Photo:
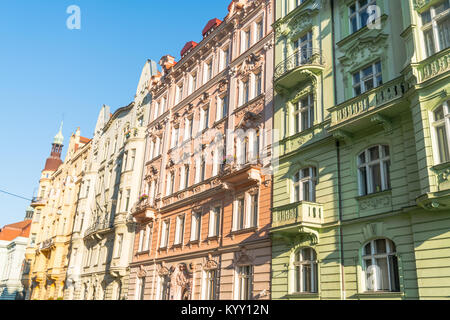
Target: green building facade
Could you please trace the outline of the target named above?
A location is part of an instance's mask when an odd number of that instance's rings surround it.
[[[274,170],[272,229],[272,299],[450,299],[450,59],[450,17],[449,0],[276,0],[274,95],[275,100],[274,127],[278,137],[274,152],[279,161]]]

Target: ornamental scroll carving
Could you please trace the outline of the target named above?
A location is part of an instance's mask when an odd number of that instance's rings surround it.
[[[384,195],[386,196],[375,197],[367,199],[363,199],[359,200],[359,209],[362,210],[370,210],[383,208],[387,208],[391,206],[391,196],[389,195]]]
[[[217,270],[218,268],[218,264],[213,258],[211,254],[208,254],[208,256],[207,260],[203,266],[203,270],[207,271],[212,270]]]

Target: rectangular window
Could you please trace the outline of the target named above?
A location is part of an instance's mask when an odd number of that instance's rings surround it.
[[[220,219],[221,208],[219,205],[218,207],[214,207],[210,212],[209,229],[208,236],[211,237],[215,237],[219,235]]]
[[[172,136],[171,145],[171,149],[177,147],[179,138],[179,129],[177,126],[175,129],[175,126],[172,130]]]
[[[176,87],[175,104],[176,106],[183,98],[183,85],[182,83]]]
[[[191,223],[191,233],[190,240],[191,242],[200,240],[200,236],[201,228],[200,229],[201,221],[201,213],[197,213],[193,212],[192,214]]]
[[[123,240],[123,234],[118,234],[117,243],[117,248],[115,258],[116,256],[116,258],[121,256],[122,252]]]
[[[241,47],[241,53],[245,52],[247,50],[251,47],[251,32],[250,28],[246,29],[248,30],[242,31],[241,38],[242,36]]]
[[[364,27],[368,24],[369,16],[373,13],[369,10],[369,6],[373,6],[377,4],[375,0],[356,0],[353,4],[349,6],[349,13],[350,33],[353,33]]]
[[[205,84],[206,83],[210,80],[212,79],[213,73],[213,63],[212,58],[211,60],[205,63],[204,66],[204,79],[203,83]]]
[[[201,108],[200,111],[200,125],[199,130],[200,132],[208,128],[209,126],[209,107],[205,107],[207,108]]]
[[[143,251],[144,235],[144,229],[141,229],[139,232],[139,237],[138,252],[142,252]]]
[[[249,101],[250,97],[250,83],[249,79],[248,79],[241,81],[240,94],[240,105],[244,105],[245,104]]]
[[[135,163],[136,157],[136,149],[132,149],[131,152],[131,169],[129,170],[134,170]],[[109,173],[112,174],[112,171]]]
[[[240,266],[242,267],[238,267],[237,274],[238,281],[237,286],[237,300],[251,300],[252,298],[252,267],[250,266]]]
[[[447,101],[433,111],[433,121],[432,125],[434,129],[434,143],[437,147],[437,156],[438,160],[435,162],[442,163],[450,162],[450,102]]]
[[[353,74],[353,83],[354,95],[355,97],[375,88],[383,84],[381,66],[381,62],[377,62],[373,64],[360,70]]]
[[[174,245],[177,245],[182,244],[184,233],[185,216],[178,216],[176,220],[176,225],[175,236]]]
[[[138,282],[137,283],[138,287],[137,294],[137,300],[144,300],[145,294],[145,286],[146,278],[144,277],[140,278],[138,278]]]
[[[144,242],[143,249],[143,251],[149,251],[151,247],[152,236],[153,230],[153,225],[151,222],[150,224],[146,226],[146,230]]]
[[[193,121],[194,120],[186,118],[188,119],[185,119],[184,136],[184,141],[185,141],[189,140],[192,136],[193,125]]]
[[[422,30],[424,38],[427,57],[447,48],[450,46],[450,0],[446,0],[429,8],[429,9],[421,14],[422,26]]]
[[[189,165],[186,165],[185,168],[185,188],[188,188],[190,186],[189,182],[190,176],[190,169]]]
[[[295,119],[295,133],[301,132],[308,129],[312,127],[314,123],[314,96],[311,94],[299,100],[299,102],[296,105],[296,109],[294,113]]]
[[[189,84],[189,90],[188,94],[192,94],[197,88],[196,89],[197,83],[197,73],[195,73],[190,75]]]
[[[264,27],[262,19],[261,21],[256,22],[256,43],[264,37]]]
[[[216,270],[209,270],[204,272],[205,275],[203,291],[204,292],[203,296],[203,300],[215,300],[216,298]]]
[[[238,198],[236,202],[237,207],[237,211],[236,220],[237,221],[236,230],[240,230],[244,229],[245,225],[245,199],[242,195],[242,197]]]
[[[259,96],[262,92],[262,72],[258,72],[260,73],[255,74],[255,97]]]
[[[255,227],[257,226],[258,218],[258,211],[259,195],[257,192],[256,194],[250,195],[250,218],[249,216],[250,222],[250,227]]]
[[[125,207],[125,212],[128,212],[130,201],[131,190],[129,189],[127,189],[126,192]]]
[[[161,241],[160,248],[167,248],[168,244],[169,237],[170,219],[163,221],[162,224]]]
[[[231,48],[227,47],[221,51],[221,57],[222,55],[221,64],[221,70],[225,69],[229,64],[230,60],[230,49]]]

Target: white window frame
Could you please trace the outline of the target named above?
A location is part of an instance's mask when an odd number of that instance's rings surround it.
[[[175,98],[174,105],[176,105],[182,101],[183,99],[184,81],[180,81],[176,86]]]
[[[253,300],[253,269],[254,269],[252,265],[247,265],[245,266],[237,266],[235,270],[235,289],[234,300]],[[247,281],[247,290],[245,290],[245,285]]]
[[[353,94],[354,97],[361,95],[368,91],[375,89],[383,84],[382,69],[382,65],[380,59],[370,65],[366,65],[366,66],[353,73],[352,72]],[[372,67],[372,72],[369,76],[364,76],[363,70],[370,68],[368,67]],[[373,86],[372,88],[368,89],[365,82],[372,80]],[[359,77],[359,82],[355,82],[355,77],[358,73]],[[356,87],[360,87],[360,92],[358,95],[356,92]],[[378,78],[381,78],[381,83],[378,83]],[[377,66],[379,65],[380,71],[377,71]]]
[[[303,247],[296,251],[294,257],[293,265],[294,275],[293,280],[294,282],[292,287],[293,289],[293,293],[318,293],[318,268],[317,253],[313,248],[309,247]],[[307,290],[305,278],[308,276],[304,269],[310,268],[309,282],[311,286],[310,290]],[[306,250],[308,250],[311,256],[312,260],[306,260],[304,256]]]
[[[229,44],[225,45],[220,51],[220,71],[222,71],[229,65],[230,61],[230,55],[231,57],[230,50],[231,52],[230,48],[231,48]]]
[[[307,130],[313,127],[315,122],[315,105],[314,94],[311,93],[306,96],[302,97],[295,105],[294,116],[294,134]],[[306,112],[308,116],[308,120],[304,128],[304,115]],[[306,105],[302,104],[306,99],[308,100]]]
[[[212,270],[203,270],[202,292],[201,296],[203,301],[204,300],[216,300],[217,274],[218,270],[214,269]]]
[[[260,196],[259,191],[254,194],[246,193],[238,195],[233,202],[233,231],[237,231],[244,230],[257,227],[259,218],[259,206]],[[254,212],[254,202],[252,201],[255,196],[257,201],[257,210],[258,211]],[[239,212],[240,207],[240,203],[243,199],[243,207],[241,207],[243,212]]]
[[[221,206],[215,206],[211,208],[209,215],[209,224],[208,237],[212,238],[213,237],[217,237],[220,233],[220,223],[222,208]]]
[[[139,253],[143,251],[144,235],[145,230],[142,228],[141,230],[140,228],[139,235],[138,252]]]
[[[367,261],[371,260],[369,264],[378,266],[377,260],[386,259],[387,272],[388,276],[389,292],[400,292],[400,283],[398,265],[398,261],[395,243],[387,238],[377,238],[379,239],[374,239],[364,244],[361,249],[362,267],[362,277],[363,287],[365,292],[375,292],[379,291],[386,292],[381,288],[380,290],[380,284],[381,278],[378,271],[378,268],[374,268],[374,274],[367,274],[368,265]],[[385,242],[385,253],[376,253],[376,242],[381,240]],[[370,254],[366,255],[365,252],[365,247],[370,244]],[[394,266],[390,265],[395,261],[392,259],[396,259],[397,266],[397,270],[394,270]],[[372,278],[373,282],[369,284],[368,277]],[[398,278],[395,280],[395,274],[391,274],[397,272]],[[398,285],[398,288],[394,288],[393,285]]]
[[[439,164],[443,163],[450,162],[450,100],[447,100],[434,109],[430,114],[431,124],[432,130],[432,137],[434,148],[432,148],[434,156],[435,164]],[[445,141],[442,141],[442,147],[445,149],[442,149],[438,133],[438,129],[443,128],[444,132],[444,139],[446,139],[446,147],[445,145]],[[436,114],[437,110],[442,107],[443,114],[443,119],[436,120]]]
[[[205,84],[209,81],[214,77],[213,68],[214,64],[213,63],[213,57],[210,57],[203,65],[203,84]]]
[[[191,219],[191,227],[190,242],[193,242],[200,241],[201,233],[201,222],[202,216],[201,212],[192,212]]]
[[[389,172],[391,165],[390,157],[391,153],[390,147],[387,145],[376,145],[366,149],[358,155],[357,159],[358,169],[358,175],[359,195],[363,196],[385,191],[391,188],[390,176],[390,172]],[[373,190],[373,177],[370,168],[376,165],[380,165],[381,190]],[[378,148],[378,154],[379,158],[376,160],[370,161],[370,154],[369,150],[376,147]],[[363,153],[366,161],[362,164],[360,157]],[[363,180],[366,181],[366,188],[365,193],[363,187]],[[385,151],[384,147],[389,153],[389,155],[384,155]],[[365,171],[365,180],[363,176],[363,168]],[[388,164],[388,168],[386,168],[385,164]]]
[[[161,235],[160,248],[162,249],[167,248],[169,244],[170,226],[170,219],[165,219],[167,220],[162,221],[161,227],[162,225]]]
[[[293,198],[294,203],[303,201],[315,203],[316,199],[316,191],[315,189],[317,181],[317,175],[316,171],[317,171],[315,167],[307,167],[301,169],[294,175],[293,182],[293,187],[294,193],[293,191],[294,200]],[[306,184],[310,185],[308,190],[311,200],[305,199],[304,193],[304,189]],[[308,170],[309,177],[305,175],[304,170]]]
[[[449,47],[441,43],[438,24],[441,22],[450,19],[450,0],[445,0],[430,7],[429,9],[422,13],[420,18],[422,27],[421,27],[424,45],[424,53],[427,58]],[[440,13],[436,14],[436,8],[447,2],[448,8]],[[434,41],[430,47],[431,43],[427,43],[426,33],[431,31],[432,37],[430,40]],[[426,13],[429,13],[430,21],[425,23],[424,24],[423,18]],[[449,41],[448,45],[450,45],[450,38],[446,40]],[[450,37],[450,33],[448,36]]]
[[[351,5],[350,4],[348,8],[349,16],[349,34],[352,34],[365,27],[366,26],[368,21],[366,21],[365,25],[362,21],[362,16],[363,14],[367,14],[367,18],[369,18],[371,13],[370,11],[369,13],[369,6],[373,6],[376,5],[376,0],[368,0],[367,4],[363,6],[360,6],[359,0],[357,0]],[[356,30],[353,30],[353,27],[352,20],[355,16],[356,20]],[[355,8],[355,12],[353,14],[351,11],[351,6],[353,6],[354,4]]]
[[[179,245],[183,244],[184,233],[185,221],[185,215],[178,215],[176,219],[176,225],[174,241],[174,245]]]

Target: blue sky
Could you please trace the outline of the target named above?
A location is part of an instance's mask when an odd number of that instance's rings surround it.
[[[13,0],[2,0],[0,4],[0,96],[1,120],[0,189],[30,198],[37,189],[41,171],[50,152],[52,139],[58,130],[60,122],[64,118],[64,135],[67,143],[71,133],[80,127],[82,136],[91,137],[101,105],[106,103],[114,110],[131,102],[135,94],[141,70],[147,58],[158,62],[163,55],[170,54],[179,59],[179,53],[186,42],[192,40],[200,42],[203,28],[209,20],[216,17],[222,20],[226,16],[229,0],[197,0],[193,1],[179,0],[166,1],[146,0]],[[0,226],[22,220],[29,202],[0,193]],[[81,8],[81,30],[69,30],[66,26],[67,15],[66,10],[72,4]]]

